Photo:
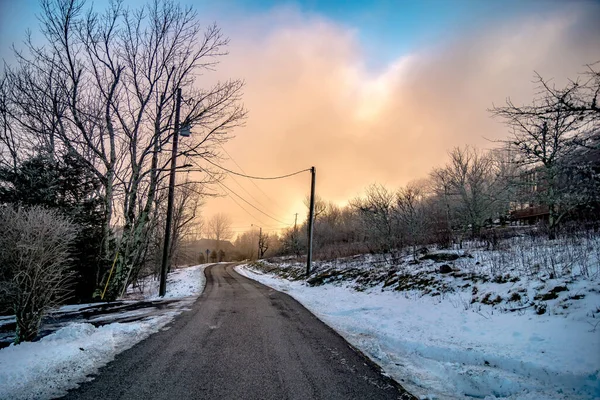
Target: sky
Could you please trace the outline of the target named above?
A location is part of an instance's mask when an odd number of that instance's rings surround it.
[[[447,162],[447,152],[457,146],[470,145],[485,149],[497,146],[496,141],[506,138],[509,130],[499,121],[492,119],[487,110],[495,104],[503,104],[508,97],[519,103],[530,103],[534,94],[534,72],[561,85],[585,70],[585,65],[600,60],[600,1],[516,1],[455,0],[415,1],[235,1],[207,2],[187,0],[199,11],[201,24],[216,22],[230,39],[229,52],[213,74],[202,79],[238,78],[245,80],[244,103],[249,112],[245,126],[234,130],[235,138],[223,146],[224,167],[256,176],[277,176],[316,166],[316,194],[339,205],[361,194],[368,185],[376,182],[394,190],[414,180],[426,178],[431,169]],[[295,212],[299,223],[305,219],[307,210],[302,201],[311,189],[309,172],[280,181],[256,181],[229,177],[219,190],[226,196],[208,199],[202,213],[207,218],[218,212],[229,214],[236,233],[251,229],[251,223],[271,232],[294,223]],[[0,1],[0,57],[10,59],[10,43],[21,41],[26,29],[36,30],[37,0]],[[132,6],[142,4],[143,0],[128,0]],[[101,8],[104,2],[97,0],[94,5]]]

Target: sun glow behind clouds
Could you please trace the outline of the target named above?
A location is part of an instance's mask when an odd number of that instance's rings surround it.
[[[375,121],[381,115],[391,98],[393,88],[399,84],[410,64],[414,56],[405,56],[392,63],[381,73],[367,71],[363,65],[358,65],[348,68],[341,90],[347,92],[355,102],[354,109],[352,114],[357,122],[369,123]]]
[[[325,199],[341,204],[355,196],[369,183],[380,182],[394,188],[411,180],[425,177],[431,168],[443,162],[450,147],[468,144],[486,147],[494,146],[486,139],[500,139],[507,134],[505,127],[490,119],[486,109],[510,96],[521,102],[530,101],[533,91],[531,81],[534,69],[547,77],[556,77],[558,83],[582,70],[584,64],[600,59],[600,30],[588,21],[598,14],[598,7],[587,6],[575,11],[522,17],[474,32],[466,32],[412,54],[400,56],[381,71],[369,71],[355,31],[317,16],[307,16],[290,10],[274,12],[225,29],[232,39],[231,54],[218,71],[222,76],[243,77],[247,83],[245,102],[250,112],[247,126],[236,131],[236,138],[227,145],[228,151],[246,170],[261,175],[275,175],[316,165],[318,171],[317,191]],[[289,222],[298,211],[300,221],[306,216],[302,200],[310,190],[307,177],[273,184],[258,184],[281,204],[276,216]],[[218,210],[230,212],[235,220],[258,223],[227,199],[209,200],[208,214]],[[274,223],[254,212],[264,224]],[[250,192],[256,192],[252,185],[243,183]],[[582,31],[581,23],[591,28]]]
[[[246,127],[235,130],[236,138],[226,145],[228,152],[249,173],[266,176],[278,175],[313,166],[317,167],[317,191],[324,199],[343,204],[375,181],[395,189],[411,180],[426,177],[431,168],[443,163],[450,148],[467,144],[487,148],[496,146],[489,142],[507,136],[506,128],[490,118],[486,110],[494,103],[500,104],[509,96],[518,102],[530,102],[534,91],[531,82],[535,70],[546,77],[555,77],[558,85],[567,78],[575,78],[585,64],[600,60],[600,28],[594,21],[600,20],[599,7],[592,3],[572,3],[567,7],[535,15],[523,15],[484,26],[468,27],[453,32],[440,41],[408,54],[400,54],[384,68],[373,70],[356,27],[349,27],[315,14],[306,14],[290,6],[246,18],[217,18],[225,33],[231,38],[230,55],[219,67],[217,73],[220,78],[243,78],[247,83],[244,101],[250,112]],[[280,207],[262,196],[252,184],[241,181],[245,188],[265,202],[265,210],[283,221],[293,221],[294,213],[299,213],[299,222],[305,218],[306,211],[302,201],[309,191],[309,176],[303,176],[288,180],[258,184]],[[228,198],[209,200],[206,214],[226,212],[231,214],[236,226],[250,223],[272,225],[277,223],[251,210],[255,218],[250,217]],[[236,169],[232,162],[226,167]]]
[[[509,96],[517,103],[530,102],[534,91],[531,82],[535,71],[561,85],[568,78],[576,78],[586,64],[600,60],[600,4],[592,1],[501,2],[456,1],[450,7],[446,1],[395,5],[390,1],[367,6],[363,2],[352,5],[327,2],[312,6],[304,2],[260,4],[241,0],[207,4],[181,0],[197,8],[204,26],[216,21],[230,39],[229,54],[214,72],[197,77],[197,85],[207,87],[217,79],[241,78],[246,81],[244,102],[250,114],[246,126],[233,131],[235,138],[224,146],[246,173],[264,176],[280,175],[312,166],[317,166],[317,193],[325,199],[342,205],[374,181],[395,189],[411,180],[426,177],[431,168],[444,163],[448,149],[466,144],[487,148],[496,146],[489,141],[507,137],[507,128],[490,118],[486,110],[494,103],[501,104]],[[309,191],[309,173],[281,181],[257,183],[268,197],[247,181],[239,179],[244,188],[264,204],[257,204],[229,178],[225,183],[263,210],[283,221],[293,221],[295,212],[301,221],[307,213],[302,201]],[[35,0],[26,0],[13,4],[0,4],[0,24],[2,56],[10,59],[8,44],[22,41],[24,30],[38,25],[31,17],[40,11]],[[250,217],[228,198],[208,199],[205,216],[224,211],[230,214],[236,226],[255,224],[280,225],[248,207],[255,217]],[[95,8],[106,8],[107,0],[95,1]],[[238,170],[233,162],[225,162],[227,168]],[[22,26],[22,31],[16,35],[15,25]],[[147,0],[132,0],[134,5]]]

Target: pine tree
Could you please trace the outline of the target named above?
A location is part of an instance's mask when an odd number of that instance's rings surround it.
[[[22,207],[42,206],[56,211],[72,220],[79,228],[74,244],[73,261],[76,284],[74,290],[75,299],[81,301],[90,300],[102,276],[106,263],[101,258],[103,205],[100,193],[100,184],[97,178],[91,174],[80,158],[72,153],[67,153],[62,159],[56,160],[48,153],[40,153],[25,161],[16,170],[0,167],[0,204],[10,204]]]

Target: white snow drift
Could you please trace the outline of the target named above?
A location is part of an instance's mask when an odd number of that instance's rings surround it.
[[[452,293],[438,293],[434,297],[414,291],[382,291],[382,284],[358,291],[351,284],[333,283],[312,287],[301,281],[291,281],[256,270],[248,266],[237,267],[238,272],[278,290],[288,293],[366,354],[412,393],[427,399],[501,398],[538,400],[545,399],[600,399],[600,326],[596,330],[594,325],[598,317],[589,314],[589,310],[600,309],[600,285],[585,279],[570,283],[572,293],[586,293],[585,297],[579,300],[562,314],[549,313],[537,316],[532,308],[521,312],[500,312],[491,306],[478,303],[470,304],[471,296],[459,287]],[[490,283],[478,284],[480,293],[500,285]],[[524,281],[510,285],[527,285]]]
[[[32,399],[41,400],[54,398],[65,394],[68,389],[75,388],[80,383],[91,379],[89,375],[96,373],[98,369],[114,359],[115,355],[127,349],[161,329],[192,302],[203,290],[205,281],[203,272],[206,264],[193,267],[178,269],[169,274],[167,298],[185,298],[179,310],[169,310],[159,316],[149,317],[136,322],[122,323],[114,323],[98,327],[88,323],[73,323],[47,336],[36,342],[24,343],[0,350],[0,399]],[[157,298],[158,282],[150,279],[144,284],[145,292],[128,289],[128,297]],[[79,306],[65,306],[65,309],[75,309]]]

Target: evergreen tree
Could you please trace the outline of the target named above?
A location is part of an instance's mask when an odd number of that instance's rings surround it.
[[[100,193],[100,183],[76,154],[68,153],[60,160],[56,160],[49,153],[40,153],[20,164],[17,169],[0,168],[0,204],[10,204],[23,207],[42,206],[49,209],[55,210],[69,218],[78,226],[78,233],[74,243],[73,262],[76,282],[74,293],[76,300],[85,301],[91,299],[94,291],[99,283],[105,264],[101,258],[103,205]]]

